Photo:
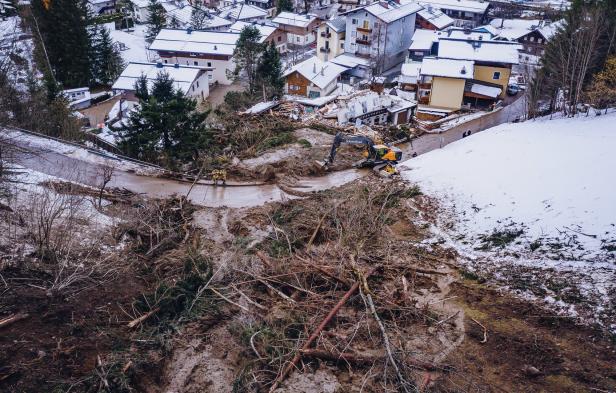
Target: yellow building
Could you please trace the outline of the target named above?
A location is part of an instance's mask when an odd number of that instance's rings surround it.
[[[474,67],[474,80],[485,82],[490,84],[499,85],[501,89],[501,93],[498,98],[505,98],[506,92],[511,74],[511,68],[502,66],[484,65],[480,65],[476,64]]]
[[[473,79],[474,67],[474,62],[466,60],[459,60],[428,58],[424,58],[421,67],[420,75],[421,81],[421,86],[428,90],[428,104],[430,107],[453,110],[459,110],[462,106],[465,90],[466,82]]]
[[[326,62],[343,53],[344,51],[344,43],[346,27],[346,18],[340,17],[325,22],[320,25],[317,31],[317,56],[321,61]]]

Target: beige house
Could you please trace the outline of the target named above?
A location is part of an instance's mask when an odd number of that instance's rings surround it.
[[[317,56],[321,61],[326,62],[336,57],[344,52],[344,43],[346,28],[346,21],[344,17],[339,17],[325,22],[320,25],[317,31]]]
[[[426,88],[419,92],[420,97],[427,97],[427,103],[430,107],[451,110],[459,110],[462,105],[465,87],[467,80],[472,80],[474,76],[474,62],[466,60],[455,60],[447,59],[425,58],[422,63],[420,74],[421,82]]]

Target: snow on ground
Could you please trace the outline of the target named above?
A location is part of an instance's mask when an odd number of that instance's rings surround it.
[[[524,295],[543,299],[560,310],[587,320],[604,322],[616,331],[616,233],[616,183],[613,172],[616,167],[616,135],[613,125],[616,120],[616,112],[597,117],[564,118],[553,120],[543,119],[515,124],[504,124],[403,163],[410,170],[403,172],[405,178],[419,185],[424,193],[438,198],[441,206],[439,237],[451,241],[464,257],[471,271],[502,283]]]
[[[19,140],[20,145],[26,146],[34,151],[38,150],[51,151],[58,153],[83,161],[95,164],[110,166],[118,170],[129,171],[141,174],[154,174],[160,172],[153,166],[148,166],[122,159],[111,153],[104,151],[97,151],[93,149],[88,149],[62,142],[33,135],[16,130],[2,129],[2,133],[9,139]]]
[[[131,62],[151,62],[156,60],[156,56],[155,53],[149,51],[146,47],[145,37],[147,26],[136,24],[132,30],[133,31],[119,30],[115,30],[114,23],[104,24],[109,30],[113,41],[124,44],[127,49],[121,50],[122,57],[126,63]]]
[[[23,91],[27,89],[28,77],[32,75],[38,78],[42,75],[34,70],[34,63],[33,56],[34,44],[30,34],[22,29],[20,18],[16,16],[5,18],[0,20],[0,63],[4,63],[9,81],[20,90]]]

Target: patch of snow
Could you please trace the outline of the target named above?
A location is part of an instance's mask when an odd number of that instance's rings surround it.
[[[126,63],[133,62],[148,62],[156,60],[158,57],[155,52],[150,52],[147,48],[145,38],[147,29],[147,25],[143,24],[144,25],[137,24],[129,30],[115,30],[115,26],[113,22],[105,24],[110,33],[113,42],[120,43],[121,55],[123,59]]]
[[[93,149],[89,149],[51,139],[40,137],[19,131],[10,129],[2,129],[2,133],[9,139],[18,139],[20,143],[26,145],[34,151],[39,150],[53,151],[79,160],[95,164],[110,166],[118,170],[129,171],[144,174],[152,174],[160,172],[153,166],[148,166],[123,159],[112,153],[104,151],[96,151]]]
[[[402,164],[410,169],[402,174],[408,180],[420,186],[423,192],[439,199],[441,210],[437,225],[433,229],[436,237],[456,249],[469,269],[500,283],[524,296],[546,302],[546,296],[552,296],[555,300],[548,302],[551,308],[586,321],[599,322],[616,332],[616,325],[611,326],[616,290],[616,204],[614,200],[616,184],[611,178],[611,168],[616,168],[616,135],[613,131],[616,112],[601,116],[536,120],[513,124],[503,124],[408,161]],[[499,245],[490,242],[489,235],[513,234],[511,239]]]

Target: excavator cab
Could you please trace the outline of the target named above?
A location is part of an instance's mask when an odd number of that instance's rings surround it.
[[[345,135],[339,132],[335,138],[329,155],[321,165],[326,168],[334,161],[337,151],[341,144],[364,145],[364,153],[363,151],[364,160],[356,164],[356,167],[363,168],[369,167],[379,171],[385,170],[388,174],[396,173],[395,165],[402,159],[402,152],[399,148],[379,143],[375,144],[372,139],[365,136],[357,135]]]
[[[376,157],[375,158],[380,161],[397,162],[402,159],[402,153],[400,149],[396,147],[389,146],[382,144],[374,145],[373,148],[375,152]]]

